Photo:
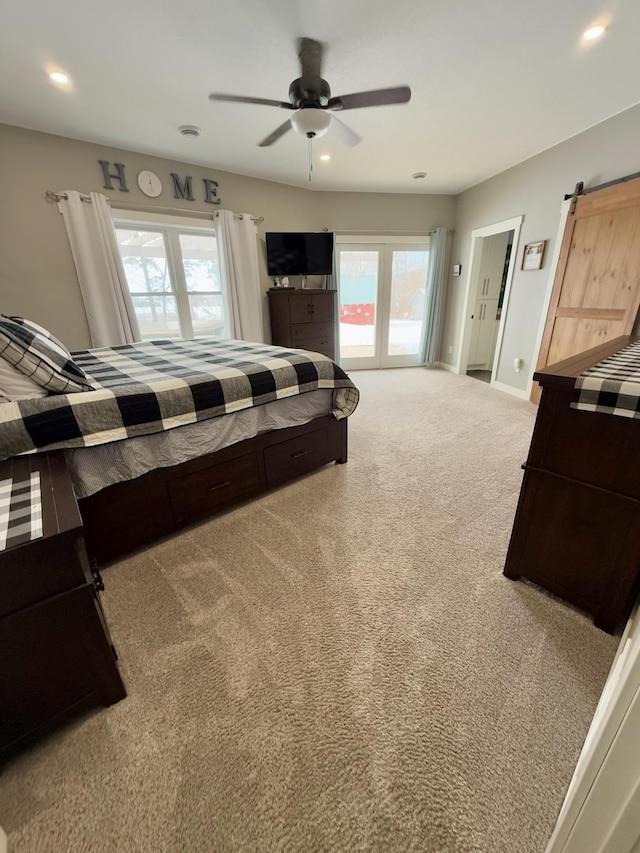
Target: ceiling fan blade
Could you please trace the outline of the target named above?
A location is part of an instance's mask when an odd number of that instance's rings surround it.
[[[291,129],[291,124],[290,120],[287,120],[274,131],[259,143],[259,147],[267,147],[271,145],[283,136],[287,132]]]
[[[301,66],[301,77],[312,77],[321,78],[323,55],[323,44],[316,40],[305,37],[299,39],[298,46],[298,55]]]
[[[274,100],[253,97],[232,95],[216,93],[212,93],[208,96],[212,101],[245,103],[263,105],[274,106],[291,110],[295,109],[291,103]]]
[[[327,109],[340,110],[395,104],[406,103],[411,99],[411,89],[407,86],[403,86],[393,88],[374,90],[363,92],[350,94],[331,98],[327,105]]]
[[[334,115],[332,118],[332,125],[335,130],[335,132],[341,139],[344,142],[352,147],[359,144],[362,140],[360,136],[343,122]]]

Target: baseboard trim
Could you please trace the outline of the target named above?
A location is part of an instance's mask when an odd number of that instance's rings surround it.
[[[525,400],[530,400],[530,395],[524,390],[518,389],[501,382],[493,381],[490,387],[495,388],[495,389],[519,398]]]
[[[434,365],[435,366],[453,373],[457,373],[455,366],[447,363],[441,362],[435,362]]]

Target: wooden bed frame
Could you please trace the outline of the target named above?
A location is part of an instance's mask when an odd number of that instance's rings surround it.
[[[337,420],[328,414],[303,425],[264,433],[221,450],[169,468],[159,468],[138,478],[108,487],[78,502],[83,521],[86,546],[90,560],[101,565],[212,515],[334,461],[340,464],[347,462],[347,419]]]

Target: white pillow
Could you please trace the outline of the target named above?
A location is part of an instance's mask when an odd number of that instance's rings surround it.
[[[39,385],[29,377],[20,372],[16,367],[0,356],[0,393],[10,401],[22,400],[43,397],[48,395],[47,390]]]

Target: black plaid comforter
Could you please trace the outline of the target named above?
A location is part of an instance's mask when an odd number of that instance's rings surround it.
[[[338,419],[348,417],[357,407],[359,392],[340,367],[328,358],[316,353],[248,343],[234,340],[200,339],[191,341],[156,341],[73,353],[75,358],[97,390],[0,404],[0,459],[31,451],[91,446],[171,429],[317,389],[335,389],[333,415]]]

